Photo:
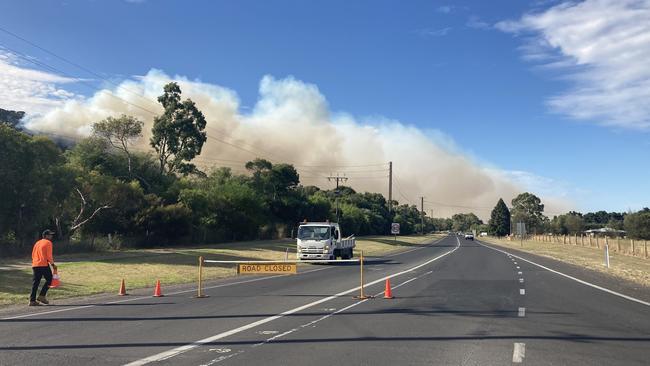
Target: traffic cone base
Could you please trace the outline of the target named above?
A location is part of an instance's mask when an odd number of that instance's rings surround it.
[[[120,296],[124,296],[129,295],[126,292],[125,284],[125,280],[123,279],[122,278],[118,294]]]
[[[393,299],[394,297],[392,294],[391,286],[390,283],[390,279],[387,278],[386,280],[385,287],[385,291],[384,298],[387,299]]]
[[[157,280],[154,292],[153,297],[163,297],[164,295],[162,293],[161,289],[160,280]]]

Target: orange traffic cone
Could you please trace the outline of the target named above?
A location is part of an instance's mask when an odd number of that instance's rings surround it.
[[[162,293],[161,289],[160,280],[157,280],[157,281],[154,292],[153,297],[163,297],[164,295]]]
[[[123,279],[122,278],[118,294],[120,296],[124,296],[129,295],[126,293],[125,284],[125,280]]]
[[[385,284],[385,293],[384,298],[387,299],[393,299],[394,297],[392,294],[390,282],[390,279],[387,278]]]

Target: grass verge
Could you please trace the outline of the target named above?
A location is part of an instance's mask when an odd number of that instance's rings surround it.
[[[195,282],[197,277],[197,257],[203,255],[206,259],[225,260],[283,260],[288,253],[290,259],[295,258],[295,240],[287,239],[217,244],[187,248],[177,248],[128,250],[116,252],[56,255],[56,243],[54,250],[63,286],[49,291],[48,298],[59,299],[104,293],[117,292],[120,280],[125,279],[128,289],[153,287],[158,278],[163,285],[188,283]],[[28,260],[15,260],[11,261],[0,261],[0,305],[22,304],[27,302],[31,285],[32,272]],[[401,236],[397,239],[387,236],[358,237],[355,256],[363,249],[365,256],[379,256],[423,244],[443,236],[439,235],[428,235],[424,236]],[[204,279],[213,279],[227,277],[236,275],[235,266],[230,264],[209,264],[204,267]]]
[[[610,268],[606,267],[604,261],[604,249],[599,249],[559,243],[555,243],[524,240],[522,246],[520,241],[512,241],[490,237],[483,237],[480,240],[503,247],[515,249],[550,258],[584,267],[593,270],[605,273],[634,282],[645,287],[650,287],[650,260],[617,253],[610,251]]]

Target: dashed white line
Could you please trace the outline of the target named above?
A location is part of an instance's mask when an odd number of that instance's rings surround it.
[[[520,269],[520,266],[516,266],[517,269]]]
[[[519,307],[518,310],[518,317],[525,317],[525,307]]]
[[[525,289],[520,289],[520,295],[525,295]]]
[[[513,355],[512,360],[513,363],[522,363],[525,357],[525,343],[514,343]]]
[[[522,275],[522,272],[520,271],[518,271],[518,275]]]
[[[522,257],[513,255],[515,257],[519,259],[541,268],[556,274],[572,280],[582,284],[602,291],[623,298],[646,306],[650,306],[650,302],[644,301],[640,299],[636,298],[599,286],[577,278],[563,273],[552,269],[529,260]],[[479,244],[489,249],[500,252],[507,255],[512,255],[504,250],[497,249],[479,242]]]
[[[520,283],[524,283],[524,279],[522,278],[520,278],[519,281]]]

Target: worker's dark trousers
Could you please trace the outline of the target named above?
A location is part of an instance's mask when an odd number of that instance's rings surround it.
[[[51,270],[49,266],[44,266],[42,267],[32,267],[33,271],[33,284],[31,293],[30,297],[30,301],[36,301],[36,296],[41,279],[44,277],[46,281],[40,292],[40,296],[46,296],[46,294],[52,281],[52,277],[53,275]]]

